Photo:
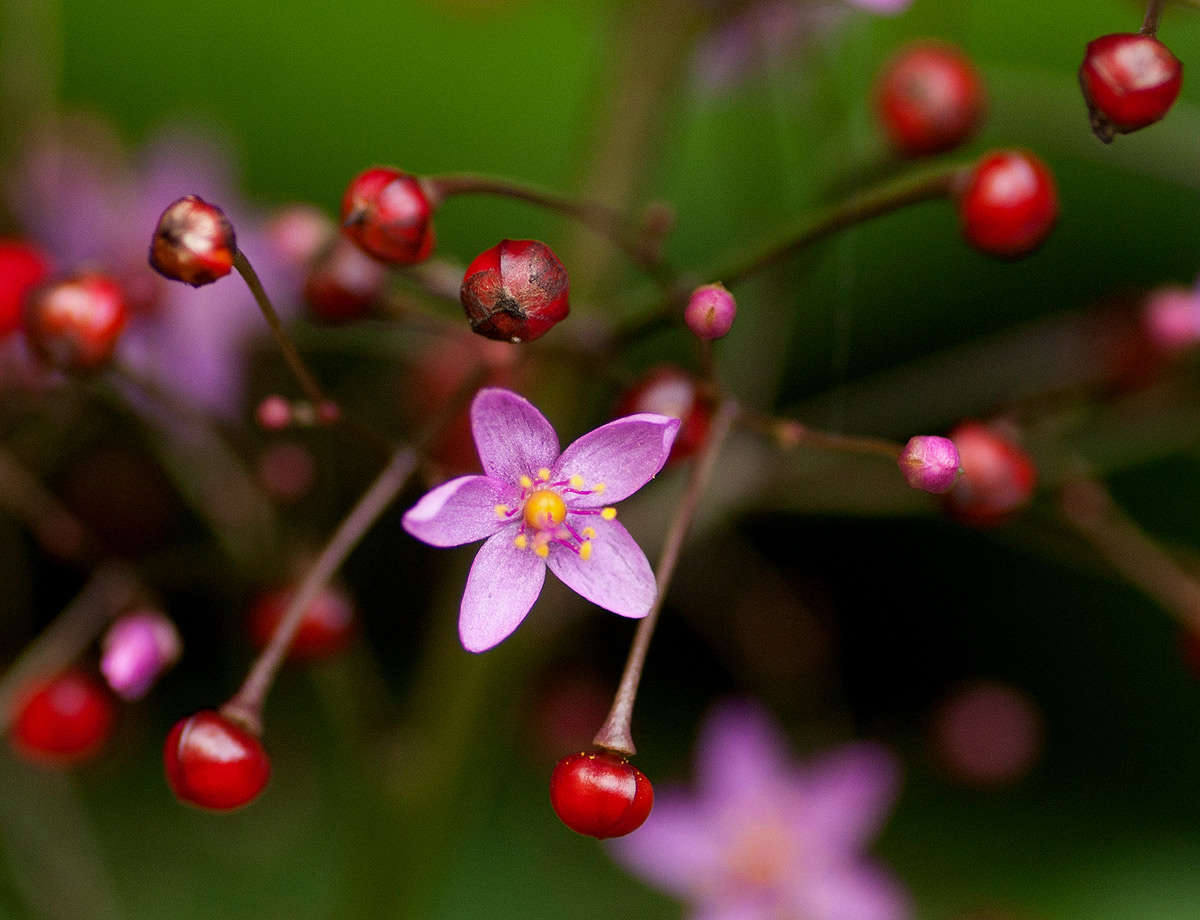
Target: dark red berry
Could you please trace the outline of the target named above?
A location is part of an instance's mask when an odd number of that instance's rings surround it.
[[[641,413],[654,413],[680,419],[681,425],[667,462],[675,462],[694,455],[706,441],[713,411],[713,403],[710,397],[701,390],[697,379],[683,370],[672,365],[660,365],[646,374],[620,398],[615,415],[620,416]]]
[[[1037,477],[1036,467],[1031,457],[1011,437],[995,426],[972,421],[959,424],[949,435],[959,453],[962,472],[955,484],[945,497],[946,508],[955,517],[970,525],[987,526],[1002,522],[1031,500]]]
[[[128,313],[122,290],[112,279],[99,273],[89,272],[47,284],[33,291],[26,300],[24,315],[26,333],[33,351],[50,365],[61,370],[84,372],[94,371],[104,365],[111,356],[127,319]]]
[[[289,649],[289,658],[296,661],[306,661],[329,657],[343,650],[354,635],[356,624],[355,609],[352,601],[343,591],[330,587],[322,591],[309,605]],[[288,589],[268,591],[255,599],[248,613],[248,628],[252,642],[261,649],[268,644],[293,595]]]
[[[556,814],[569,828],[579,833],[603,839],[625,835],[635,830],[645,822],[653,806],[653,788],[646,776],[621,755],[605,751],[573,753],[559,761],[550,779],[550,799]]]
[[[304,294],[311,314],[320,321],[333,324],[346,323],[365,318],[381,295],[387,278],[387,270],[377,261],[364,254],[361,249],[344,239],[340,239],[317,259],[305,282]]]
[[[537,240],[504,240],[476,257],[466,269],[459,296],[473,331],[492,339],[517,343],[536,340],[569,314],[568,280],[565,268],[550,248]]]
[[[1155,36],[1139,34],[1111,34],[1096,39],[1088,44],[1079,72],[1080,85],[1089,110],[1093,132],[1105,143],[1110,143],[1115,134],[1133,132],[1161,120],[1179,95],[1182,83],[1182,63]]]
[[[50,259],[37,248],[23,240],[13,239],[0,239],[0,338],[6,337],[19,329],[22,323],[22,304],[27,293],[43,281],[50,272]]]
[[[432,223],[433,208],[420,183],[415,177],[390,167],[373,167],[353,178],[344,194],[341,214],[344,232],[369,254],[383,261],[398,264],[414,264],[427,258],[433,249],[435,238]]]
[[[986,155],[969,174],[958,201],[962,232],[969,243],[984,252],[1001,257],[1014,258],[1028,254],[1038,247],[1052,229],[1058,214],[1057,191],[1052,173],[1040,159],[1027,151],[998,151]]]
[[[17,750],[29,759],[49,765],[65,765],[85,759],[97,752],[111,732],[116,717],[112,698],[100,683],[83,673],[73,669],[31,689],[18,704],[11,737]]]
[[[181,801],[214,811],[230,811],[249,804],[262,792],[270,776],[269,759],[259,739],[216,711],[204,710],[177,722],[168,735],[164,749],[164,762],[168,785]]]
[[[221,209],[194,195],[188,195],[170,204],[161,215],[150,246],[149,261],[151,266],[163,276],[197,287],[211,283],[229,274],[232,268],[237,247],[233,226]]]
[[[913,157],[949,150],[964,142],[979,128],[986,109],[985,93],[981,77],[967,56],[955,47],[941,42],[921,41],[906,47],[883,68],[876,83],[875,104],[882,125],[892,145],[903,155]]]

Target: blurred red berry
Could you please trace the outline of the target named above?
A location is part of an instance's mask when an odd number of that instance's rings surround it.
[[[110,735],[115,719],[115,708],[111,697],[99,682],[81,672],[72,670],[32,689],[18,705],[12,728],[12,739],[18,752],[33,761],[50,765],[65,765],[83,760],[96,753]]]
[[[369,254],[385,262],[400,264],[413,264],[424,260],[430,255],[435,243],[432,221],[433,207],[416,177],[390,167],[375,167],[366,170],[353,179],[344,193],[341,214],[344,232]]]
[[[1116,133],[1131,133],[1162,119],[1178,97],[1182,83],[1182,62],[1154,36],[1139,34],[1111,34],[1096,39],[1088,44],[1079,72],[1079,80],[1089,111],[1093,131],[1104,143],[1110,143]]]
[[[667,462],[675,462],[694,455],[705,442],[711,422],[713,407],[711,399],[701,391],[698,380],[683,370],[672,365],[661,365],[651,370],[621,396],[615,413],[618,417],[638,413],[654,413],[680,419],[681,425]]]
[[[387,278],[387,270],[378,262],[365,255],[362,250],[344,239],[339,239],[333,246],[318,257],[305,281],[304,294],[311,315],[317,320],[332,324],[346,323],[365,318],[382,294]]]
[[[955,484],[945,497],[946,507],[953,516],[967,523],[986,526],[1002,522],[1031,500],[1036,480],[1036,468],[1031,457],[1009,437],[995,426],[973,421],[961,423],[949,434],[958,451],[962,472]]]
[[[221,209],[194,195],[187,195],[170,204],[161,215],[150,246],[149,261],[151,266],[163,276],[197,287],[212,283],[230,273],[237,250],[236,238],[232,225]]]
[[[653,806],[653,788],[646,776],[621,755],[605,751],[573,753],[559,761],[550,779],[550,796],[552,805],[560,820],[574,831],[601,839],[622,836],[634,831],[644,823]]]
[[[352,600],[342,591],[328,586],[309,604],[289,650],[289,659],[296,661],[307,661],[329,657],[343,650],[354,635],[356,624],[355,609]],[[292,596],[289,590],[280,589],[265,592],[254,600],[248,614],[248,628],[252,642],[261,649],[268,644],[278,625]]]
[[[986,107],[985,93],[981,77],[969,58],[958,48],[941,42],[923,41],[907,46],[884,67],[877,80],[875,92],[875,105],[882,125],[891,143],[902,155],[912,157],[942,152],[958,146],[974,134],[982,122]]]
[[[466,269],[461,288],[460,297],[473,331],[492,339],[517,343],[536,340],[569,314],[569,284],[565,268],[550,248],[537,240],[505,240],[476,257]]]
[[[214,811],[230,811],[248,804],[262,792],[270,777],[270,761],[259,739],[216,711],[204,710],[177,722],[168,735],[164,749],[164,762],[167,782],[174,794],[183,802]]]
[[[1040,159],[1027,151],[998,151],[986,155],[971,171],[958,202],[962,232],[973,246],[988,254],[1011,258],[1023,256],[1038,248],[1054,225],[1058,212],[1057,191],[1052,173]]]
[[[51,366],[61,370],[84,372],[97,370],[109,360],[129,315],[122,290],[110,277],[94,272],[87,272],[44,285],[31,292],[25,303],[24,320],[27,337],[34,352]]]
[[[27,293],[43,281],[49,274],[51,268],[49,258],[39,249],[23,240],[13,239],[0,239],[0,338],[6,337],[19,329],[22,323],[22,304]]]

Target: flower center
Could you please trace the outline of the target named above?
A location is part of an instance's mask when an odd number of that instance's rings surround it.
[[[590,559],[592,554],[592,539],[596,537],[596,530],[589,525],[577,530],[568,519],[568,514],[584,517],[599,515],[603,520],[610,521],[616,517],[616,509],[612,507],[594,508],[570,508],[566,502],[576,496],[594,495],[605,491],[605,483],[597,482],[587,489],[582,476],[572,475],[560,481],[551,482],[551,469],[540,468],[535,478],[525,474],[519,478],[520,504],[515,507],[505,504],[496,504],[495,511],[499,519],[509,521],[520,515],[520,527],[513,544],[520,550],[530,549],[541,558],[548,558],[552,543],[570,550],[584,560]]]
[[[563,499],[557,492],[547,489],[540,489],[535,491],[526,499],[524,509],[524,520],[528,526],[540,531],[553,529],[564,522],[567,512],[567,506]]]

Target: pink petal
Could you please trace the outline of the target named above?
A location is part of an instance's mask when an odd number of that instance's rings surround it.
[[[680,424],[678,419],[646,412],[621,418],[604,425],[582,436],[567,447],[552,469],[553,479],[567,479],[575,475],[582,476],[586,489],[601,481],[605,486],[603,492],[587,496],[580,496],[571,502],[573,507],[598,507],[616,502],[637,491],[661,470],[669,454]]]
[[[864,862],[824,872],[799,872],[793,878],[793,905],[797,915],[825,920],[908,920],[912,915],[912,908],[906,891],[896,880],[879,868]]]
[[[897,15],[905,11],[911,4],[912,0],[846,0],[852,5],[880,15]]]
[[[513,543],[515,529],[507,528],[488,539],[477,554],[468,577],[460,609],[459,630],[463,647],[472,652],[482,652],[498,644],[510,635],[524,619],[541,591],[545,575],[545,563],[530,550],[518,550]]]
[[[460,477],[444,483],[423,496],[417,504],[404,515],[402,522],[406,531],[423,542],[440,547],[456,546],[482,539],[495,533],[509,522],[497,515],[496,505],[507,504],[514,507],[519,498],[519,490],[504,482],[485,476],[472,475]]]
[[[678,897],[686,899],[705,887],[720,870],[723,847],[697,804],[679,791],[668,789],[657,794],[652,812],[643,826],[628,836],[615,839],[608,844],[611,855],[628,870],[650,884]]]
[[[821,840],[825,853],[852,853],[864,847],[878,832],[895,798],[899,781],[899,768],[895,757],[881,746],[869,743],[858,743],[840,748],[819,759],[804,773],[805,795],[800,803],[799,819],[813,838]]]
[[[748,701],[731,700],[718,705],[706,719],[697,745],[696,776],[701,795],[709,803],[730,805],[759,797],[773,796],[781,784],[789,781],[791,768],[786,740],[779,726],[764,708]]]
[[[516,484],[522,475],[535,477],[539,469],[551,467],[559,453],[557,436],[552,426],[530,402],[512,391],[496,388],[484,388],[476,394],[470,409],[472,432],[483,470],[487,475]]]
[[[552,572],[571,589],[593,603],[619,615],[636,618],[645,617],[658,594],[654,575],[644,554],[636,542],[618,521],[605,521],[600,515],[567,517],[574,526],[591,526],[595,531],[590,559],[585,560],[572,550],[559,544],[551,544],[550,553],[546,561]]]

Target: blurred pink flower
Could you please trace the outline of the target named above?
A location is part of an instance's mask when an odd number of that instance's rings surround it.
[[[902,920],[911,916],[907,894],[888,873],[864,857],[863,850],[877,832],[896,794],[899,767],[884,748],[862,742],[835,749],[804,765],[789,756],[782,733],[764,710],[750,703],[728,703],[718,707],[703,726],[697,752],[695,795],[667,788],[656,793],[655,807],[643,828],[610,844],[613,856],[633,873],[687,903],[693,920],[776,920],[783,917],[810,920]]]

